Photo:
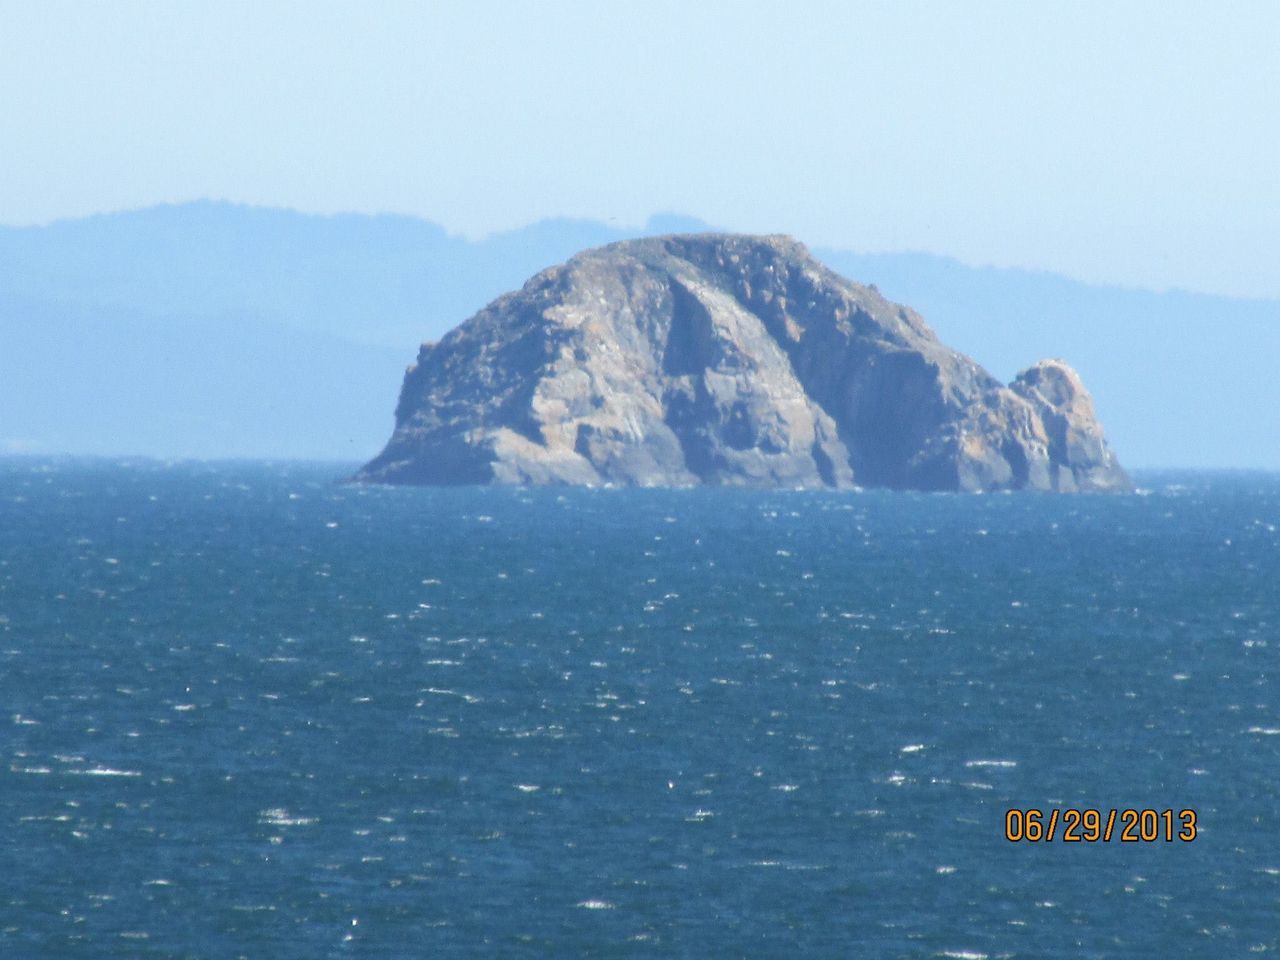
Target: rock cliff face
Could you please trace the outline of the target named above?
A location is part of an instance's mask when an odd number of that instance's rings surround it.
[[[1103,491],[1128,490],[1130,482],[1106,444],[1089,395],[1075,372],[1059,360],[1040,361],[1005,387],[969,358],[943,345],[918,314],[830,271],[791,238],[706,234],[633,240],[591,250],[531,278],[520,291],[502,296],[435,344],[425,344],[406,375],[396,413],[396,428],[384,451],[355,476],[359,481],[414,484],[616,484],[623,485],[878,486],[905,489]]]

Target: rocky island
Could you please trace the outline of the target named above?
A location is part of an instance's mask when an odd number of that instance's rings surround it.
[[[698,234],[631,240],[587,251],[530,279],[520,290],[500,297],[436,343],[425,344],[404,378],[390,442],[354,479],[361,482],[416,484],[730,485],[774,487],[878,487],[939,491],[1039,490],[1069,492],[1130,490],[1130,481],[1105,441],[1091,398],[1077,374],[1061,360],[1040,360],[1005,386],[974,361],[942,343],[918,314],[832,272],[791,237]]]

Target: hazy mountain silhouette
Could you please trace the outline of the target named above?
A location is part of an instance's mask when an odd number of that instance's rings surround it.
[[[430,222],[400,216],[313,215],[200,201],[24,228],[0,228],[0,450],[165,455],[367,458],[385,443],[401,375],[423,339],[435,339],[496,296],[584,248],[634,236],[703,230],[707,225],[685,217],[655,217],[639,231],[583,220],[549,220],[477,241],[454,236]],[[1280,383],[1273,370],[1280,353],[1280,302],[1090,286],[1048,273],[969,267],[951,259],[923,254],[857,254],[817,247],[812,252],[836,270],[920,311],[943,338],[1006,380],[1031,357],[1062,356],[1079,371],[1098,401],[1112,445],[1128,465],[1280,467]]]

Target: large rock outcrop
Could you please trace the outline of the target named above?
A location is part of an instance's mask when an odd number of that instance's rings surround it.
[[[531,278],[522,289],[499,298],[435,344],[425,344],[404,378],[393,435],[382,453],[356,474],[359,481],[416,484],[615,484],[626,485],[879,486],[903,489],[1105,491],[1130,489],[1129,480],[1107,446],[1090,397],[1076,373],[1059,360],[1041,361],[1004,386],[969,358],[943,345],[918,314],[830,271],[790,237],[707,234],[649,238],[592,249]]]

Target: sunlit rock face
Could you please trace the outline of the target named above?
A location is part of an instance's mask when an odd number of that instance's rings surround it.
[[[413,484],[542,484],[675,486],[706,484],[772,487],[884,487],[926,490],[1125,491],[1131,483],[1107,445],[1090,396],[1074,371],[1061,361],[1041,361],[1004,386],[969,358],[943,345],[918,314],[832,272],[789,237],[698,234],[627,241],[587,251],[530,279],[522,289],[499,298],[436,343],[425,344],[403,382],[393,435],[382,453],[356,474],[359,481]]]

